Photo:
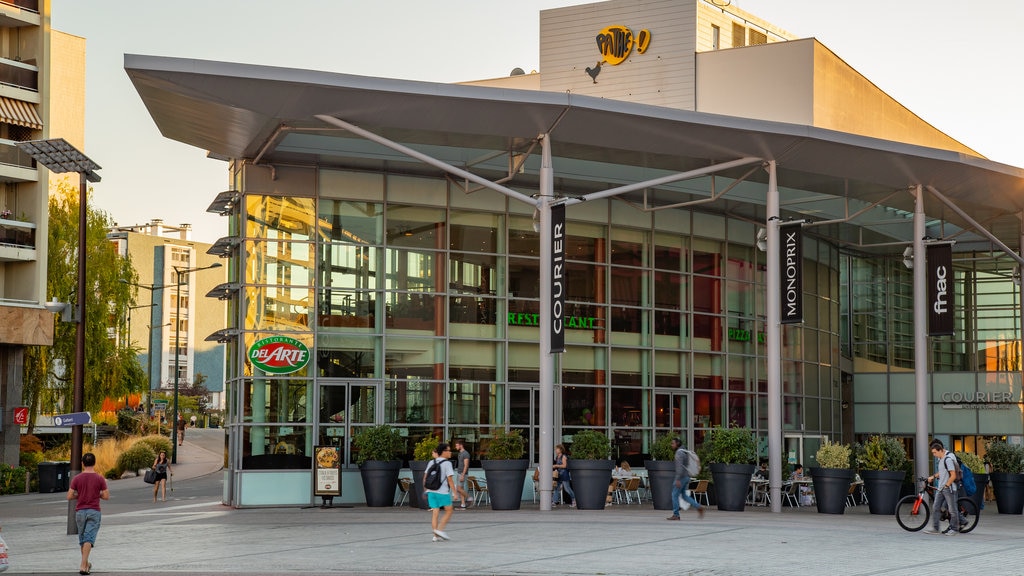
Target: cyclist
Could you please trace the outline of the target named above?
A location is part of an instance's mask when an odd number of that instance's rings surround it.
[[[928,477],[928,482],[932,482],[934,478],[938,478],[939,482],[933,501],[933,507],[934,513],[932,522],[933,526],[931,530],[927,530],[926,533],[935,534],[956,535],[959,531],[960,519],[957,507],[957,480],[955,455],[945,449],[941,440],[935,439],[930,444],[930,450],[937,463],[938,472]],[[949,527],[944,531],[940,532],[939,527],[942,509],[958,512],[949,515]]]

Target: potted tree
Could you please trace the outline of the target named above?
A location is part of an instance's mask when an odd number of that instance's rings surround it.
[[[714,486],[718,509],[728,511],[741,511],[745,509],[746,498],[757,459],[757,445],[755,436],[749,428],[743,427],[724,428],[717,426],[709,430],[699,452],[700,459],[710,470]]]
[[[519,429],[509,431],[502,429],[496,429],[487,448],[485,459],[480,462],[484,471],[492,509],[497,510],[516,510],[520,509],[528,461],[522,458],[525,450],[525,442]]]
[[[584,430],[574,434],[571,446],[571,456],[568,462],[570,481],[576,496],[577,508],[587,510],[604,510],[614,462],[610,460],[611,443],[605,434],[592,430]]]
[[[902,485],[909,462],[903,445],[897,438],[881,435],[871,436],[863,445],[858,445],[856,451],[858,465],[868,499],[869,510],[871,514],[893,515],[900,496]]]
[[[968,497],[973,499],[979,512],[984,508],[984,492],[989,479],[983,460],[975,454],[967,452],[956,452],[956,456],[960,459],[962,465],[968,467],[973,474],[976,486],[976,490],[974,494]]]
[[[1000,514],[1021,514],[1024,509],[1024,447],[1017,445],[1013,445],[1001,440],[991,441],[987,446],[985,458],[991,466],[992,471],[989,475],[995,495],[997,509]]]
[[[356,462],[359,466],[367,506],[378,507],[393,506],[402,462],[399,458],[405,449],[405,443],[398,430],[383,424],[375,426],[362,428],[353,438],[353,444],[357,450]]]
[[[818,467],[810,467],[818,513],[843,514],[846,507],[846,500],[849,493],[849,488],[854,476],[854,470],[851,465],[851,449],[849,445],[826,441],[817,451],[816,456]]]
[[[657,438],[650,448],[651,459],[644,462],[648,475],[648,480],[651,491],[654,508],[658,510],[669,510],[673,508],[671,498],[672,487],[675,471],[674,452],[671,447],[672,438],[680,437],[678,432],[670,432]]]
[[[432,455],[440,441],[439,437],[432,435],[427,435],[414,446],[413,457],[409,464],[412,475],[414,490],[410,501],[410,505],[418,508],[426,508],[426,502],[423,485],[423,478],[427,466],[432,459]]]

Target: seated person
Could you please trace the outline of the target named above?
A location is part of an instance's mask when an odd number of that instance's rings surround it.
[[[811,495],[812,493],[812,489],[809,485],[803,484],[799,486],[799,501],[802,506],[809,506],[813,504]],[[790,479],[793,481],[798,481],[805,480],[804,470],[802,464],[796,462]]]

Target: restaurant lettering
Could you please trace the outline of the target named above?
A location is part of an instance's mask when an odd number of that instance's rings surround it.
[[[286,336],[274,336],[259,340],[249,347],[248,358],[254,367],[270,374],[289,374],[303,369],[308,363],[310,356],[308,348],[300,341]]]

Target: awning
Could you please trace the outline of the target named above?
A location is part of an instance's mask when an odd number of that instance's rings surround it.
[[[5,97],[0,97],[0,120],[8,123],[27,127],[38,130],[42,129],[43,125],[42,121],[33,105],[26,102]]]

